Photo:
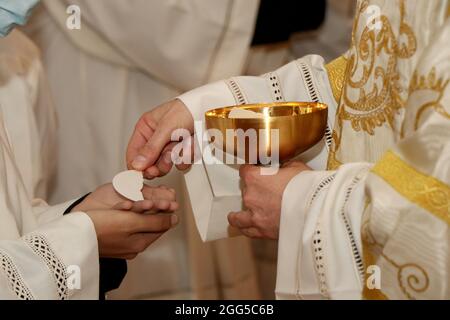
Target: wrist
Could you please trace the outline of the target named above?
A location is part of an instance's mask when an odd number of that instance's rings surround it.
[[[66,210],[64,214],[66,214],[72,212],[84,212],[88,211],[89,206],[88,205],[89,200],[90,202],[90,197],[91,193],[89,193],[80,198],[76,201]]]
[[[184,115],[184,118],[186,122],[184,125],[185,128],[189,130],[193,135],[194,131],[194,119],[193,115],[187,106],[181,99],[177,98],[173,100],[174,109],[178,111],[176,112]]]
[[[300,175],[304,173],[313,171],[311,168],[306,165],[302,163],[300,163],[298,164],[289,166],[289,167],[286,168],[291,171],[290,172],[287,177],[287,178],[283,187],[282,194],[283,194],[290,183],[295,178]]]

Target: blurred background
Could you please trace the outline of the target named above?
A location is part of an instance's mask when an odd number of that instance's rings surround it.
[[[126,168],[124,156],[128,140],[136,122],[143,113],[183,92],[210,82],[239,75],[259,75],[273,70],[296,58],[309,54],[317,54],[330,61],[346,52],[350,44],[352,19],[356,0],[275,1],[269,0],[70,0],[44,0],[36,10],[29,24],[19,32],[12,33],[9,40],[16,43],[27,42],[27,46],[38,46],[43,67],[40,88],[30,105],[36,115],[36,126],[51,121],[48,117],[55,113],[58,120],[58,127],[37,138],[41,147],[55,138],[55,148],[41,149],[41,161],[46,165],[34,168],[45,178],[31,181],[28,189],[36,196],[44,197],[52,204],[80,197],[112,179],[114,175]],[[111,299],[274,299],[277,243],[272,241],[255,241],[244,238],[228,239],[211,243],[202,243],[197,234],[184,184],[182,174],[173,171],[169,176],[148,183],[157,185],[164,184],[176,189],[181,206],[178,213],[183,223],[167,234],[136,259],[128,264],[128,273],[121,287],[107,295]],[[80,30],[68,27],[68,17],[80,18]],[[72,5],[76,5],[75,12],[67,9]],[[23,33],[33,41],[34,45],[24,38]]]

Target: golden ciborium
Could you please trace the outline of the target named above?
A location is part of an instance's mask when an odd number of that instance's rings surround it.
[[[205,115],[206,129],[218,130],[222,135],[223,139],[212,139],[215,146],[225,152],[243,160],[247,163],[258,164],[263,163],[258,156],[257,163],[251,162],[250,152],[259,154],[261,150],[269,156],[273,151],[273,139],[267,134],[272,130],[278,131],[277,145],[279,161],[281,163],[288,161],[312,147],[322,139],[325,133],[327,122],[327,105],[313,102],[285,102],[281,103],[265,103],[225,107],[208,111]],[[258,142],[252,147],[247,143],[240,147],[236,136],[229,136],[230,130],[236,131],[240,129],[244,132],[252,128],[256,134]],[[230,113],[237,108],[258,113],[257,117],[249,118],[229,117]],[[255,148],[259,150],[250,150]],[[263,143],[259,142],[264,139]]]

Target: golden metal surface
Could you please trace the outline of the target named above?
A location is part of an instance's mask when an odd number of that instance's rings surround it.
[[[227,139],[227,130],[234,130],[241,129],[245,132],[250,129],[255,129],[257,133],[257,155],[259,155],[260,148],[263,148],[267,155],[271,156],[272,144],[270,136],[270,129],[278,130],[279,134],[279,161],[282,163],[291,159],[310,148],[320,141],[324,135],[327,123],[327,105],[321,103],[309,102],[284,102],[282,103],[266,103],[225,107],[212,110],[205,113],[206,129],[218,129],[222,134],[223,139],[214,139],[214,143],[218,148],[235,156],[239,154],[239,145],[237,137]],[[264,114],[264,118],[241,119],[239,118],[228,118],[230,111],[236,108],[244,109]],[[249,164],[249,143],[245,142],[245,161]],[[260,129],[266,129],[265,138],[261,146]],[[258,157],[258,163],[261,163],[259,156]]]

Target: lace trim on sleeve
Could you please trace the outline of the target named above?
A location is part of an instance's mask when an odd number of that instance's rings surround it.
[[[304,62],[297,60],[296,63],[306,88],[310,97],[311,101],[316,102],[322,102],[323,100],[313,78],[312,73],[309,66]],[[328,150],[331,146],[333,139],[332,135],[332,131],[329,125],[327,125],[325,133],[325,139]]]
[[[318,280],[320,293],[324,298],[329,299],[327,282],[326,281],[326,277],[324,263],[324,257],[323,242],[321,228],[319,222],[314,233],[312,244],[313,250],[314,265],[316,273]]]
[[[351,195],[355,188],[362,178],[362,174],[366,172],[366,170],[362,170],[352,181],[346,190],[344,202],[339,212],[341,218],[345,226],[353,257],[362,282],[364,278],[364,265],[360,251],[358,249],[357,243],[352,230],[350,222],[347,216],[347,205]],[[328,289],[325,268],[325,263],[324,242],[323,233],[321,229],[321,224],[319,219],[313,236],[312,243],[314,265],[319,285],[320,294],[325,298],[329,299]],[[311,198],[309,206],[311,207],[312,203],[317,199],[319,195],[335,178],[335,173],[333,175],[326,177],[317,187]]]
[[[310,208],[311,206],[314,201],[325,187],[329,185],[334,179],[336,175],[337,174],[332,174],[321,181],[321,182],[317,187],[311,198],[309,205]]]
[[[236,104],[239,105],[247,104],[247,100],[243,92],[236,81],[232,78],[225,81],[227,85],[232,93],[234,97]]]
[[[359,251],[357,245],[349,220],[348,220],[346,207],[351,194],[358,183],[361,179],[360,175],[355,177],[346,191],[344,203],[340,211],[340,214],[343,221],[344,222],[348,237],[351,247],[353,257],[357,267],[362,283],[364,280],[365,273],[364,269],[364,265],[361,253]]]
[[[68,275],[67,274],[67,268],[63,262],[59,259],[50,246],[47,240],[41,235],[33,234],[31,235],[27,235],[24,239],[25,243],[31,248],[36,255],[40,256],[49,269],[54,279],[55,283],[57,287],[58,294],[61,300],[66,300],[69,295],[69,290],[67,284]]]
[[[329,150],[332,144],[333,140],[332,132],[329,126],[327,125],[325,132],[325,139],[328,150]]]
[[[307,88],[311,101],[316,102],[320,102],[320,94],[315,83],[314,82],[312,75],[312,73],[308,65],[304,62],[297,60],[296,61],[297,65],[302,78],[304,82],[306,88]]]
[[[3,252],[0,251],[0,264],[1,270],[4,274],[9,282],[10,288],[16,295],[20,300],[35,300],[35,299],[29,288],[28,288],[19,271],[9,256]]]
[[[272,73],[269,73],[264,76],[266,79],[270,88],[271,94],[272,94],[272,98],[274,102],[281,102],[285,101],[284,95],[283,95],[280,83],[278,76],[275,72],[270,72]]]
[[[312,250],[313,254],[314,266],[316,274],[318,281],[320,293],[325,299],[329,299],[324,263],[324,255],[322,233],[320,224],[320,220],[317,224],[316,229],[313,236],[312,243]],[[316,200],[319,195],[329,184],[333,182],[335,178],[335,173],[323,179],[316,189],[311,198],[309,205],[310,208],[312,204]]]

